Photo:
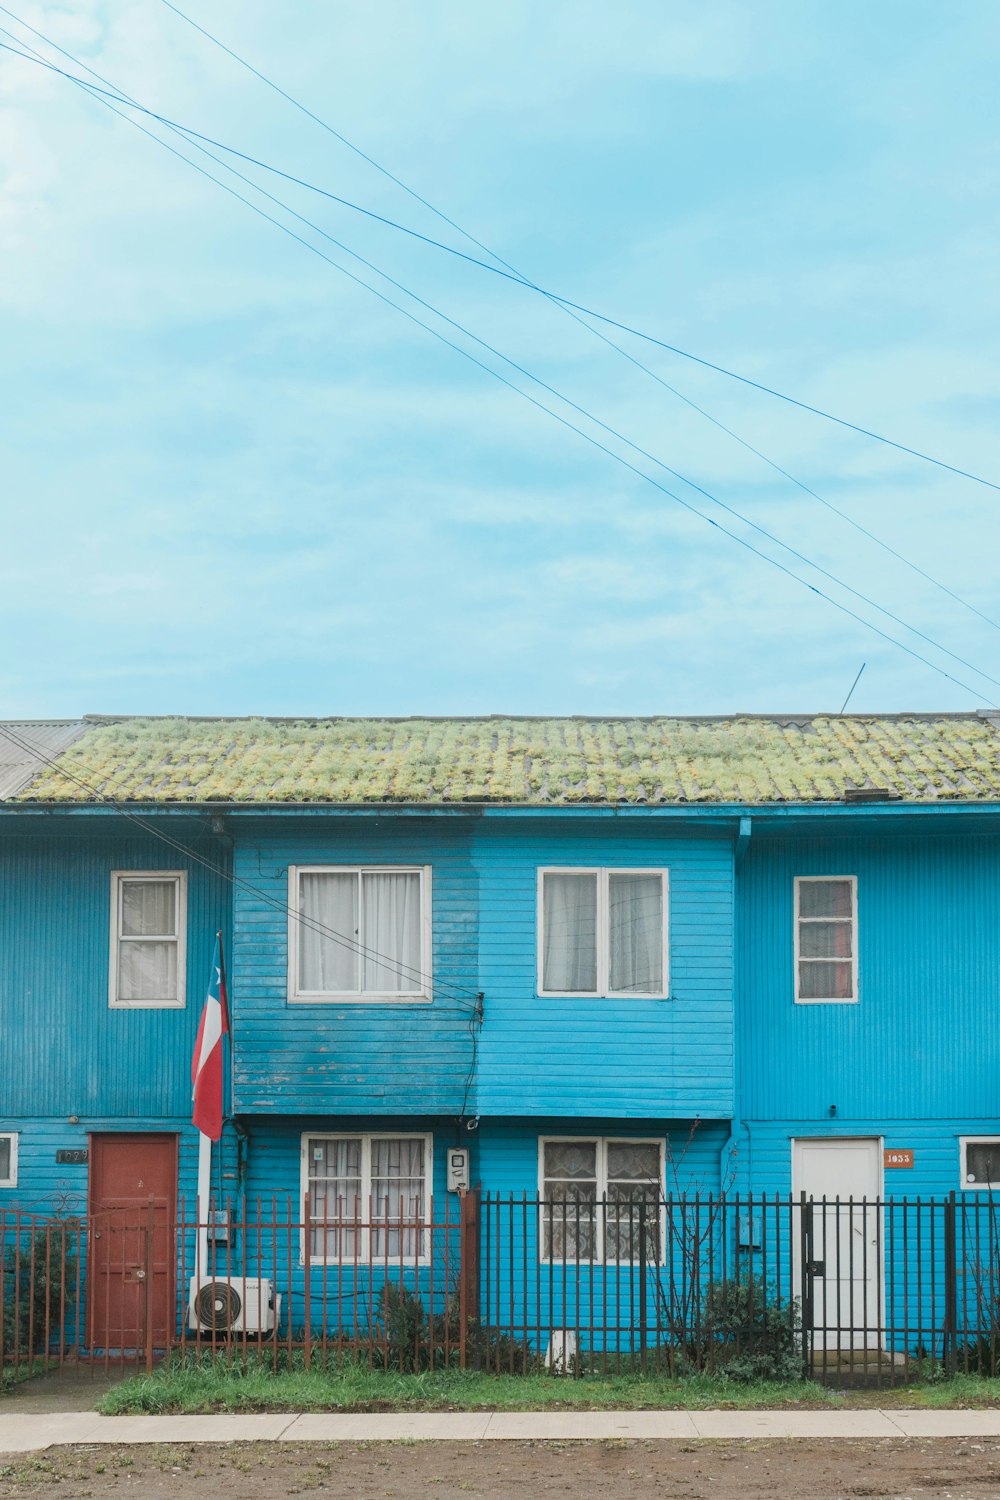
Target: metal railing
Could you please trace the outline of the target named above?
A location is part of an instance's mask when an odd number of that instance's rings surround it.
[[[257,1361],[273,1369],[359,1361],[373,1368],[416,1370],[455,1366],[514,1373],[547,1370],[574,1375],[618,1371],[680,1376],[707,1370],[743,1379],[819,1378],[839,1383],[896,1384],[936,1372],[997,1374],[1000,1366],[1000,1201],[988,1193],[878,1200],[733,1195],[662,1198],[647,1192],[596,1199],[583,1187],[557,1200],[477,1192],[422,1201],[353,1205],[350,1214],[318,1213],[310,1199],[231,1200],[201,1221],[181,1202],[175,1215],[156,1202],[86,1218],[52,1219],[0,1212],[0,1374],[17,1374],[80,1358],[98,1368],[146,1366],[161,1358]]]

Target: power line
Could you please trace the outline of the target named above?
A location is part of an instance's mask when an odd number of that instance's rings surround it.
[[[571,313],[582,315],[575,320],[602,336],[585,321],[588,317],[819,417],[927,463],[999,492],[1000,483],[938,458],[742,374],[538,284],[521,273],[341,135],[264,76],[167,0],[162,2],[338,138],[431,211],[500,263],[494,266],[404,224],[394,220],[148,109],[143,112],[195,139],[199,139],[393,229],[537,293]],[[857,529],[961,603],[965,601],[837,507],[820,496],[633,357],[606,336],[602,340],[745,447]],[[0,10],[64,54],[73,56],[1,4]],[[971,605],[965,606],[1000,630],[1000,626]],[[119,92],[118,97],[138,109],[144,108]]]
[[[163,1],[171,9],[227,52],[270,86],[320,124],[390,179],[445,222],[453,227],[467,239],[493,257],[504,270],[465,253],[452,246],[424,234],[406,225],[262,160],[139,104],[137,100],[109,84],[114,90],[113,97],[119,102],[123,102],[174,131],[190,139],[192,143],[202,142],[325,198],[347,209],[478,267],[540,294],[598,339],[679,400],[795,486],[913,572],[994,629],[1000,631],[1000,624],[949,586],[904,555],[896,548],[858,521],[847,512],[811,487],[684,393],[587,320],[581,313],[600,318],[602,315],[581,306],[579,313],[572,310],[572,306],[557,294],[543,289],[428,202],[333,129],[256,70],[167,0]],[[103,82],[109,82],[70,53],[0,3],[0,10],[80,66],[85,67],[86,71]],[[43,65],[83,86],[87,86],[84,79],[75,78],[39,58]],[[208,155],[220,165],[227,166],[209,151]],[[242,180],[249,182],[259,191],[263,192],[259,185],[244,177]],[[104,93],[102,89],[96,89],[96,93]],[[4,30],[4,35],[13,35]],[[964,661],[960,656],[955,660]]]
[[[672,353],[824,419],[986,487],[1000,491],[1000,484],[901,443],[690,352],[533,283],[499,255],[293,96],[169,0],[162,0],[163,4],[257,78],[415,200],[510,272],[514,279],[569,309],[602,322]]]
[[[117,108],[105,94],[105,90],[96,90],[86,81],[65,72],[35,55],[34,57],[0,43],[0,47],[30,62],[35,62],[47,69],[67,78],[172,154],[217,185],[333,267],[443,343],[469,360],[508,388],[601,451],[668,497],[789,577],[898,648],[990,706],[996,706],[978,690],[957,678],[940,666],[886,632],[876,625],[814,585],[755,546],[737,533],[724,526],[659,482],[618,453],[502,375],[496,370],[379,291],[361,277],[350,271],[309,241],[209,172]],[[588,411],[495,348],[386,273],[373,263],[361,256],[252,180],[217,158],[203,146],[190,142],[197,149],[245,183],[351,257],[374,272],[409,297],[525,377],[648,460],[680,480],[721,508],[758,532],[870,606],[929,643],[937,650],[957,661],[988,681],[998,681],[951,651],[841,580],[777,538],[708,491],[669,466]],[[57,48],[79,66],[87,67],[64,48]],[[119,91],[121,103],[132,104],[130,98]],[[41,33],[29,28],[45,42],[50,40]],[[177,133],[182,127],[168,126]],[[101,76],[88,69],[96,78]],[[0,10],[10,13],[0,4]]]
[[[471,1000],[473,1013],[481,1006],[479,992],[465,990],[388,956],[307,915],[205,857],[130,809],[118,799],[107,796],[56,758],[47,755],[38,747],[11,730],[8,725],[0,723],[0,733],[10,742],[83,790],[101,806],[106,806],[150,835],[246,893],[252,895],[306,928],[364,958],[371,959],[403,976],[431,986],[432,993],[440,989],[451,991],[449,998],[456,1000]]]

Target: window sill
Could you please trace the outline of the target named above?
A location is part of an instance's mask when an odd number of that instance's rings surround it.
[[[373,1258],[349,1257],[343,1259],[311,1257],[308,1264],[311,1269],[335,1269],[339,1271],[349,1270],[367,1274],[373,1270],[378,1271],[384,1267],[384,1257],[380,1255]],[[389,1257],[390,1269],[402,1265],[404,1269],[427,1269],[433,1264],[429,1256],[417,1258],[404,1257],[401,1263],[398,1255]],[[298,1262],[300,1267],[305,1267],[305,1259],[300,1255]]]
[[[433,997],[428,995],[386,995],[374,994],[370,995],[300,994],[288,994],[287,1005],[320,1006],[330,1006],[359,1005],[426,1006],[433,1003]]]
[[[811,997],[807,998],[795,997],[794,1002],[797,1005],[858,1005],[858,996],[848,998],[840,997]]]
[[[132,1011],[141,1010],[185,1010],[187,1001],[183,998],[178,1000],[162,1001],[143,1000],[129,1001],[110,999],[108,1008],[114,1010]]]
[[[596,1257],[592,1259],[556,1259],[542,1258],[538,1263],[543,1266],[562,1267],[579,1270],[588,1270],[598,1267],[631,1272],[644,1264],[648,1267],[663,1267],[667,1262],[663,1259],[648,1258],[645,1262],[638,1259],[632,1260],[606,1260]]]
[[[653,995],[635,992],[548,992],[537,990],[535,998],[540,1000],[555,999],[565,999],[577,1001],[636,1001],[660,1003],[671,999],[671,995],[667,993]]]

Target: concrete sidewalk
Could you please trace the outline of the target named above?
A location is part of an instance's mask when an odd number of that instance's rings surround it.
[[[1000,1410],[854,1410],[736,1411],[596,1411],[339,1414],[244,1414],[102,1417],[93,1412],[0,1415],[0,1454],[33,1451],[55,1446],[85,1444],[222,1443],[256,1441],[309,1442],[422,1440],[427,1441],[651,1439],[828,1439],[1000,1437]]]

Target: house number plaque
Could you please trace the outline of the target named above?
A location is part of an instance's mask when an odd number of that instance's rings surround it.
[[[884,1149],[884,1168],[889,1169],[912,1169],[914,1165],[914,1149]]]
[[[88,1148],[71,1148],[69,1149],[57,1149],[55,1156],[56,1164],[86,1164],[88,1160]]]

